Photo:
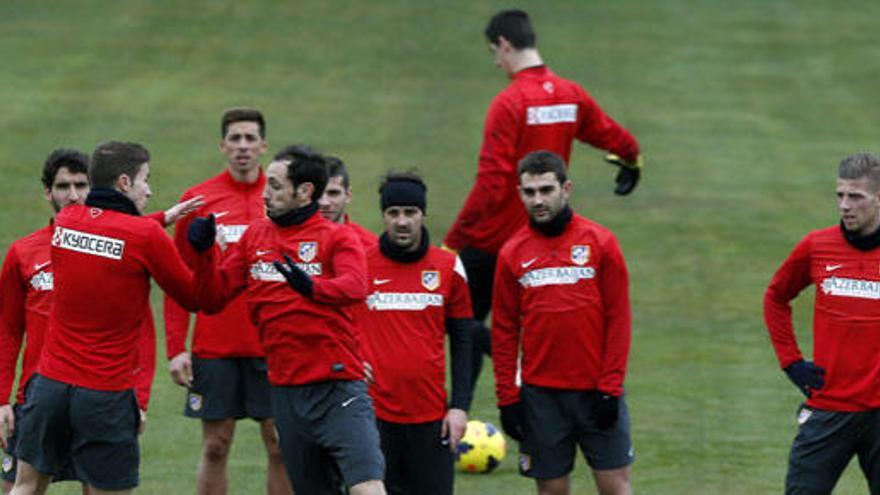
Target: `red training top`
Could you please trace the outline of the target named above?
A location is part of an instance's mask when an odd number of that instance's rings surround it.
[[[420,423],[442,419],[447,412],[445,334],[446,318],[472,318],[471,301],[464,268],[457,256],[435,247],[430,247],[424,257],[417,261],[406,263],[393,260],[383,255],[377,242],[366,251],[369,281],[372,287],[362,311],[358,313],[360,330],[373,366],[375,382],[370,387],[378,419],[400,423]]]
[[[499,255],[495,279],[492,315],[492,351],[498,406],[504,406],[519,401],[519,390],[515,383],[518,358],[522,358],[522,382],[531,385],[574,390],[597,390],[615,396],[622,395],[631,337],[631,323],[627,272],[623,257],[615,237],[607,228],[575,214],[560,236],[549,237],[525,225],[504,246]]]
[[[797,343],[792,322],[790,302],[808,285],[815,284],[816,290],[813,323],[813,354],[815,363],[826,370],[825,384],[820,390],[814,390],[806,403],[809,407],[837,411],[861,411],[880,408],[880,274],[880,249],[861,251],[849,245],[844,238],[839,225],[811,232],[801,240],[775,274],[765,294],[764,303],[765,321],[781,367],[784,368],[803,358]]]
[[[269,382],[275,386],[298,385],[329,380],[363,380],[363,366],[352,316],[354,304],[363,300],[366,294],[366,269],[363,250],[351,229],[328,220],[316,213],[300,224],[282,227],[265,217],[251,223],[239,242],[231,247],[219,270],[213,262],[214,271],[199,281],[198,287],[201,295],[210,303],[207,308],[212,311],[222,307],[225,302],[243,293],[251,319],[257,326],[262,345],[266,352]],[[282,259],[286,253],[313,279],[313,298],[306,298],[291,288],[271,263]],[[204,257],[212,260],[217,257],[215,248]]]
[[[560,155],[568,165],[573,140],[577,139],[616,154],[628,161],[634,161],[639,153],[638,143],[630,133],[605,114],[596,102],[576,83],[559,77],[543,65],[522,70],[513,75],[511,84],[494,98],[490,106],[484,127],[483,140],[475,183],[461,211],[447,234],[444,243],[454,249],[470,246],[492,254],[497,253],[505,241],[528,221],[517,192],[518,179],[516,172],[518,162],[528,153],[539,150],[551,151]]]
[[[172,241],[157,221],[112,210],[80,205],[69,205],[57,215],[51,243],[51,262],[54,273],[54,300],[50,311],[48,331],[37,371],[49,378],[70,384],[99,390],[116,391],[133,388],[138,367],[138,342],[145,322],[144,309],[149,305],[150,275],[167,292],[191,309],[197,309],[193,285],[193,277],[174,248]]]
[[[16,366],[23,339],[25,344],[21,375],[15,401],[20,404],[24,403],[25,386],[36,368],[43,346],[53,291],[54,280],[50,256],[50,245],[52,234],[51,224],[12,243],[7,253],[0,276],[0,404],[6,404],[15,378]],[[147,305],[140,335],[136,393],[140,408],[146,410],[148,406],[155,367],[155,332],[151,308]]]
[[[181,197],[181,201],[200,195],[204,196],[205,205],[192,214],[179,221],[175,229],[175,245],[189,266],[193,267],[197,256],[187,241],[188,228],[194,218],[215,213],[218,231],[224,239],[227,249],[239,241],[248,224],[255,220],[265,217],[265,208],[262,196],[266,179],[261,169],[258,181],[251,184],[237,182],[227,170],[210,179],[187,190]],[[193,332],[192,353],[204,358],[243,357],[261,357],[266,355],[260,345],[256,329],[248,317],[246,304],[242,297],[230,302],[224,311],[215,315],[197,314]],[[167,357],[170,359],[186,350],[186,343],[191,315],[166,295],[164,302],[164,314],[167,338]]]

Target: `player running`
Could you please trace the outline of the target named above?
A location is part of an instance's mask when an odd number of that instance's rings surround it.
[[[517,162],[532,151],[545,150],[561,155],[567,167],[573,141],[578,140],[612,153],[608,160],[619,167],[615,192],[623,196],[633,191],[639,179],[641,163],[638,143],[632,135],[608,116],[581,86],[554,74],[544,63],[536,47],[536,36],[527,12],[519,10],[504,10],[493,16],[484,31],[496,64],[511,78],[511,83],[492,100],[486,117],[475,183],[444,241],[445,246],[459,253],[467,271],[475,318],[484,322],[492,303],[492,289],[497,255],[501,247],[528,219],[517,198]],[[489,354],[490,345],[488,328],[481,324],[475,338],[475,382],[480,371],[483,352]]]

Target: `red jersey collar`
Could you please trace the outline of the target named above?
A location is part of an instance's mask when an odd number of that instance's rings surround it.
[[[223,177],[225,181],[230,187],[247,191],[258,187],[261,191],[265,186],[266,180],[267,179],[261,165],[259,171],[258,179],[252,183],[245,183],[235,180],[228,168],[225,169]]]
[[[549,68],[542,64],[542,65],[533,66],[522,69],[511,76],[513,80],[524,78],[535,78],[542,77],[546,75],[550,72]]]

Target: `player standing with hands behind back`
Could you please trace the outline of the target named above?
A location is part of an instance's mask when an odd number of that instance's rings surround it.
[[[575,139],[612,153],[605,158],[608,162],[620,167],[616,180],[615,194],[628,195],[636,186],[640,176],[641,161],[638,142],[628,131],[609,117],[580,85],[555,75],[544,63],[536,47],[536,36],[527,13],[520,10],[504,10],[493,16],[484,31],[496,64],[512,79],[510,85],[493,99],[486,118],[476,180],[466,201],[444,241],[446,248],[458,251],[467,271],[476,320],[484,321],[491,306],[493,279],[497,254],[502,244],[526,223],[527,218],[517,198],[517,162],[530,152],[544,149],[560,155],[567,168],[572,144]],[[479,326],[475,341],[474,382],[479,373],[482,353],[489,353],[489,334],[486,326]]]

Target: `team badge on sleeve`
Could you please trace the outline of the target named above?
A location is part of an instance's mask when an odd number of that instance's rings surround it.
[[[192,411],[198,411],[202,409],[203,405],[203,398],[201,394],[194,393],[190,393],[188,398],[188,402],[189,406]]]
[[[316,257],[318,244],[317,242],[299,242],[298,257],[304,262],[310,262]]]
[[[571,259],[574,264],[581,266],[585,265],[589,261],[590,253],[590,245],[573,245],[571,248]]]
[[[421,272],[421,281],[424,288],[431,291],[436,290],[440,285],[440,275],[439,271],[433,270],[426,270]]]

